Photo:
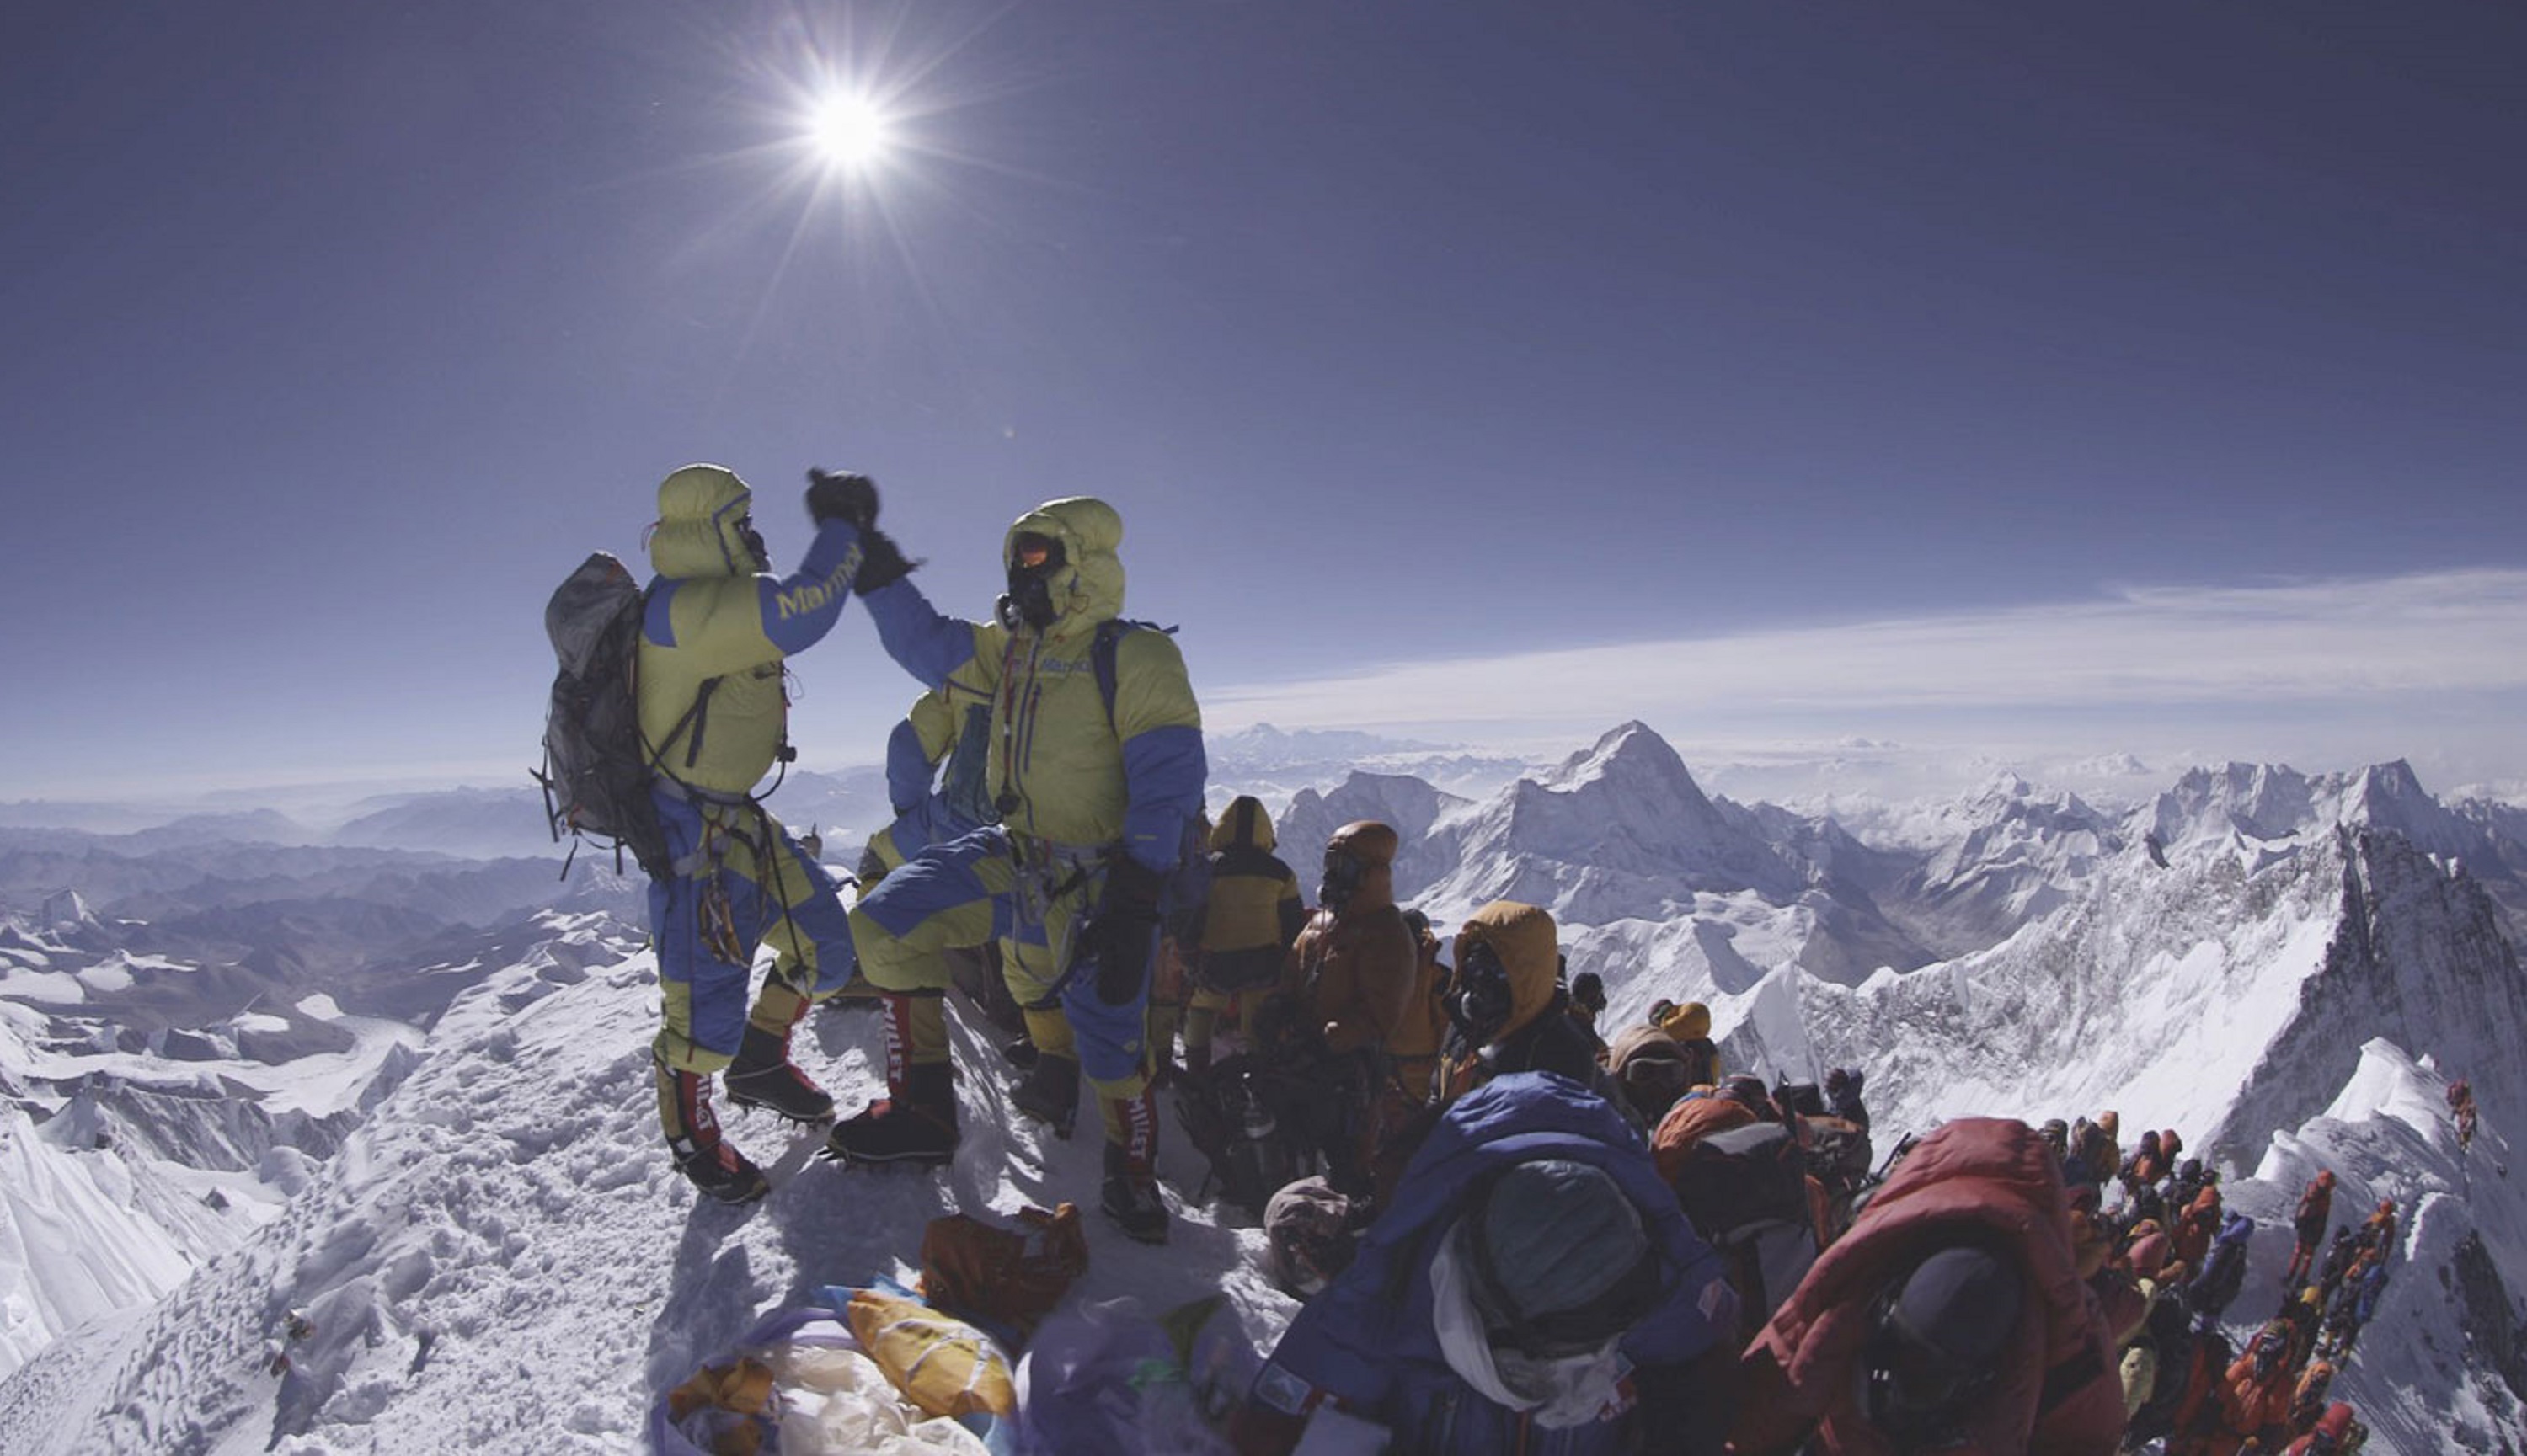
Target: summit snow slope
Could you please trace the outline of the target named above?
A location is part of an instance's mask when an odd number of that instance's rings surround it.
[[[1093,1202],[1099,1176],[1099,1140],[1055,1141],[1007,1113],[997,1076],[961,1078],[965,1140],[955,1169],[944,1175],[852,1172],[812,1157],[819,1140],[757,1116],[731,1117],[730,1133],[766,1165],[776,1188],[765,1202],[739,1210],[699,1201],[670,1169],[657,1140],[647,1049],[658,997],[652,959],[627,950],[624,959],[590,970],[551,957],[495,972],[450,1006],[410,1074],[305,1191],[244,1247],[212,1262],[158,1306],[55,1342],[0,1389],[0,1449],[18,1456],[119,1452],[433,1452],[488,1445],[609,1453],[638,1448],[649,1400],[726,1347],[766,1309],[806,1299],[826,1283],[914,1278],[923,1225],[947,1211],[1009,1215],[1027,1203]],[[1260,1276],[1261,1234],[1220,1225],[1212,1209],[1180,1207],[1172,1241],[1162,1249],[1134,1244],[1091,1215],[1089,1290],[1173,1305],[1222,1287],[1257,1343],[1268,1342],[1293,1310]],[[800,1057],[848,1108],[881,1091],[879,1023],[838,1008],[822,1014]],[[263,1368],[262,1348],[293,1306],[307,1309],[315,1330],[279,1379]],[[998,1067],[990,1042],[956,1023],[954,1051],[961,1068]],[[1164,1172],[1190,1180],[1201,1166],[1177,1138],[1160,1151]]]

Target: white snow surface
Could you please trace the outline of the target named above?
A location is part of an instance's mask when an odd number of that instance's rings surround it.
[[[2486,1369],[2486,1320],[2467,1318],[2468,1299],[2516,1323],[2521,1272],[2527,1272],[2527,1177],[2509,1174],[2510,1146],[2502,1126],[2487,1115],[2470,1148],[2461,1152],[2444,1100],[2447,1079],[2382,1037],[2365,1043],[2355,1072],[2320,1116],[2272,1139],[2251,1179],[2226,1185],[2226,1205],[2256,1218],[2249,1279],[2231,1313],[2250,1319],[2277,1306],[2293,1241],[2289,1224],[2300,1191],[2321,1168],[2336,1172],[2336,1225],[2362,1218],[2382,1198],[2395,1198],[2398,1212],[2398,1252],[2379,1310],[2333,1387],[2334,1398],[2350,1401],[2375,1433],[2369,1449],[2415,1453],[2515,1449],[2527,1429],[2527,1403]],[[2501,1279],[2506,1298],[2487,1287],[2465,1245],[2476,1240]],[[2243,1339],[2252,1329],[2239,1324],[2230,1331]]]
[[[1078,1288],[1097,1297],[1129,1292],[1161,1309],[1224,1288],[1254,1341],[1267,1344],[1295,1308],[1261,1276],[1262,1235],[1168,1195],[1179,1221],[1163,1249],[1131,1242],[1092,1214],[1102,1156],[1093,1124],[1064,1143],[1008,1115],[998,1077],[961,1077],[964,1145],[947,1175],[849,1171],[811,1156],[819,1140],[758,1117],[732,1117],[729,1133],[765,1165],[776,1189],[764,1203],[738,1210],[698,1200],[667,1165],[656,1128],[647,1046],[656,1019],[655,966],[645,952],[573,985],[557,985],[523,966],[496,973],[450,1007],[410,1074],[296,1199],[247,1246],[214,1261],[154,1309],[56,1342],[0,1388],[0,1449],[21,1456],[96,1452],[441,1452],[487,1445],[608,1453],[640,1448],[648,1404],[772,1308],[810,1300],[822,1285],[917,1277],[920,1234],[928,1219],[958,1210],[989,1217],[1071,1199],[1088,1207],[1093,1266]],[[848,1108],[881,1092],[882,1042],[876,1018],[829,1009],[800,1043],[800,1060]],[[262,1349],[292,1306],[306,1309],[316,1330],[279,1379],[264,1371]],[[998,1067],[992,1042],[957,1022],[954,1050],[961,1068]],[[1160,1153],[1164,1173],[1190,1180],[1201,1170],[1178,1136]]]
[[[131,1190],[117,1161],[80,1158],[48,1143],[24,1112],[0,1107],[0,1370],[14,1369],[61,1335],[88,1322],[152,1301],[176,1286],[191,1271],[191,1260],[167,1231],[132,1208]],[[59,1256],[68,1248],[83,1251],[77,1259]],[[15,1442],[0,1442],[0,1449],[17,1450]]]

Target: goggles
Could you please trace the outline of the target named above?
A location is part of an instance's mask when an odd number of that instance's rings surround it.
[[[1020,533],[1011,540],[1009,564],[1011,572],[1046,572],[1057,569],[1063,564],[1064,555],[1061,544],[1057,538],[1031,531]]]
[[[1470,1040],[1483,1042],[1508,1020],[1515,1001],[1507,969],[1489,942],[1477,942],[1461,953],[1456,994],[1451,1008],[1455,1022]]]

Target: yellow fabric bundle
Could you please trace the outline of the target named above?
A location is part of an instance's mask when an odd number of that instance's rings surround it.
[[[1006,1418],[1014,1413],[1014,1381],[1006,1359],[984,1333],[967,1324],[947,1317],[914,1300],[875,1290],[861,1290],[852,1294],[846,1312],[848,1323],[863,1347],[907,1400],[930,1416],[955,1417],[979,1412]]]

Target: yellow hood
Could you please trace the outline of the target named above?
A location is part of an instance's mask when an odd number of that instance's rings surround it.
[[[1476,911],[1464,925],[1456,944],[1457,964],[1463,965],[1468,951],[1475,944],[1489,944],[1509,976],[1512,994],[1511,1015],[1493,1039],[1502,1039],[1523,1028],[1550,1006],[1558,979],[1560,961],[1557,930],[1550,913],[1539,907],[1506,900],[1493,902]]]
[[[1223,852],[1241,845],[1268,852],[1275,847],[1275,833],[1269,817],[1260,800],[1252,796],[1240,796],[1233,800],[1210,835],[1209,846],[1212,851]]]
[[[658,487],[658,517],[647,545],[653,571],[659,576],[678,578],[751,576],[757,571],[738,525],[750,514],[750,489],[735,473],[717,465],[696,464],[672,472]]]
[[[1124,533],[1120,517],[1109,504],[1087,496],[1051,500],[1016,519],[1005,533],[1003,560],[1005,572],[1012,560],[1014,540],[1019,534],[1033,532],[1059,540],[1063,548],[1064,567],[1049,583],[1057,618],[1048,636],[1069,636],[1092,629],[1097,623],[1119,616],[1124,604],[1125,575],[1117,553]]]

